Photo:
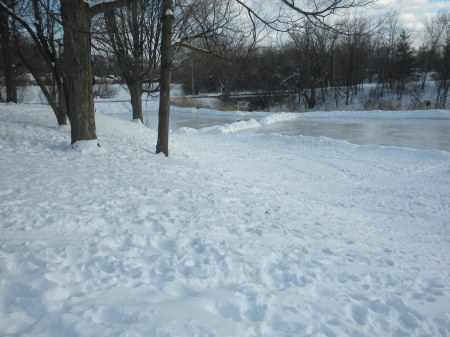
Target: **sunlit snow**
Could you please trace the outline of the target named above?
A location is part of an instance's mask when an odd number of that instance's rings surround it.
[[[203,130],[183,129],[170,133],[170,157],[155,154],[156,130],[100,113],[96,117],[99,146],[95,142],[81,143],[76,150],[70,146],[70,128],[57,127],[51,109],[42,105],[0,104],[0,336],[93,336],[97,337],[182,336],[450,336],[450,153],[445,151],[354,145],[321,137],[286,136],[238,132],[239,125]],[[283,117],[266,117],[264,124]]]

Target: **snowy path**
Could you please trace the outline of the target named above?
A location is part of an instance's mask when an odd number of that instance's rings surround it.
[[[171,158],[154,155],[155,130],[102,115],[96,116],[102,150],[82,153],[68,149],[69,129],[54,127],[54,118],[46,107],[0,105],[0,336],[404,336],[450,336],[450,154],[445,152],[362,146],[322,138],[290,137],[244,133],[215,134],[187,129],[171,134]]]

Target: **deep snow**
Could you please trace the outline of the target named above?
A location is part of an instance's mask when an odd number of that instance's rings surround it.
[[[57,127],[50,109],[44,106],[0,104],[0,336],[271,336],[450,336],[450,152],[355,145],[319,137],[292,137],[234,132],[230,129],[180,130],[171,134],[169,158],[154,154],[156,132],[141,125],[101,114],[97,115],[97,127],[101,148],[83,146],[75,150],[68,146],[70,130],[65,127]]]

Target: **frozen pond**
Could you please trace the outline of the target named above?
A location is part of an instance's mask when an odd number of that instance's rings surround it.
[[[178,112],[171,112],[170,117],[170,129],[175,130],[186,127],[197,129],[210,126],[221,125],[232,123],[242,119],[242,117],[225,115],[198,114]],[[152,128],[157,128],[158,118],[156,111],[143,111],[144,123]],[[110,115],[126,120],[130,120],[131,116],[131,112],[125,112],[123,113],[113,113]]]
[[[228,115],[195,114],[191,113],[183,113],[178,111],[176,112],[172,112],[170,116],[170,129],[175,130],[184,127],[198,129],[211,126],[228,124],[233,123],[243,118],[238,116]],[[152,127],[158,122],[156,117],[152,123],[151,119]]]
[[[258,128],[245,130],[246,132],[267,133],[276,133],[284,135],[322,136],[335,139],[344,140],[354,144],[367,145],[398,146],[419,149],[434,149],[450,151],[450,119],[359,119],[337,118],[299,118],[294,120],[282,121]],[[184,127],[188,127],[197,129],[210,126],[232,123],[245,118],[239,116],[184,113],[176,111],[171,113],[170,128],[174,130]],[[157,127],[157,113],[153,111],[144,113],[144,118],[153,129]],[[124,119],[130,119],[130,113],[113,114]]]
[[[418,149],[436,149],[450,151],[450,120],[446,119],[354,119],[332,118],[300,118],[294,120],[284,121],[265,126],[250,131],[261,133],[276,133],[286,135],[321,136],[347,141],[351,143],[363,145],[372,145],[395,146],[406,147]]]

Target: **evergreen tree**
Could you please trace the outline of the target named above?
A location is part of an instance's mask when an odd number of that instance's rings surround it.
[[[403,30],[402,30],[399,37],[396,47],[396,51],[394,65],[394,71],[396,92],[399,99],[404,92],[406,87],[406,83],[412,79],[413,79],[413,75],[415,66],[415,51],[411,44],[410,35]]]

